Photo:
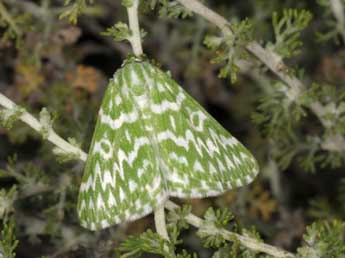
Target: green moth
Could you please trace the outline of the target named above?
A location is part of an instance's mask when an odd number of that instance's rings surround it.
[[[219,195],[230,189],[250,183],[258,173],[258,165],[249,151],[237,140],[232,136],[167,74],[147,61],[132,60],[128,61],[118,70],[110,81],[101,105],[80,189],[78,203],[78,213],[82,226],[91,230],[99,230],[121,222],[135,220],[152,212],[154,208],[162,204],[171,196],[185,198],[199,198]]]

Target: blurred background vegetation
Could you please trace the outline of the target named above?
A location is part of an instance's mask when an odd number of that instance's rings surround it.
[[[152,1],[143,1],[140,10],[140,24],[146,33],[143,42],[144,53],[166,70],[227,129],[250,149],[261,165],[260,175],[251,185],[231,191],[217,198],[182,200],[177,202],[190,204],[194,214],[202,216],[209,207],[230,209],[241,228],[255,228],[265,242],[295,253],[300,257],[345,257],[345,62],[345,1],[320,0],[316,1],[298,0],[275,1],[267,0],[232,1],[224,0],[202,1],[208,6],[226,18],[233,26],[234,36],[225,36],[211,23],[185,9],[175,1]],[[0,92],[37,116],[43,107],[47,108],[54,122],[54,130],[65,139],[71,137],[84,151],[88,150],[98,111],[108,80],[131,51],[130,44],[100,34],[118,22],[127,22],[126,10],[119,0],[70,1],[52,0],[0,0]],[[4,115],[0,132],[0,257],[13,257],[14,248],[18,257],[115,257],[114,249],[130,235],[137,235],[154,226],[151,215],[130,224],[117,226],[98,232],[90,232],[79,225],[76,213],[76,201],[84,164],[78,161],[63,162],[51,152],[52,145],[22,122],[8,123]],[[286,65],[274,69],[302,82],[297,89],[277,77],[269,68],[244,47],[254,40]],[[211,257],[216,250],[204,248],[193,228],[183,232],[183,248],[202,257]],[[239,254],[235,256],[226,256],[225,252],[218,257],[265,257],[258,254]],[[119,33],[114,26],[106,34],[117,37]]]

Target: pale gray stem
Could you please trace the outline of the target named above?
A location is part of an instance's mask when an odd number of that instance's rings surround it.
[[[167,231],[165,217],[164,204],[155,209],[154,212],[154,218],[156,230],[159,235],[163,238],[167,240],[169,240],[168,232]]]
[[[137,0],[133,0],[133,2],[132,6],[127,8],[129,22],[129,26],[131,30],[132,34],[132,35],[129,41],[132,47],[133,51],[136,56],[139,56],[143,54],[142,46],[141,43],[141,39],[139,23],[138,18],[138,9],[139,1]]]

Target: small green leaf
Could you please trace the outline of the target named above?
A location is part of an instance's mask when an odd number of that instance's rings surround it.
[[[7,129],[11,129],[14,124],[20,117],[25,111],[25,109],[18,106],[17,106],[13,109],[6,109],[0,110],[0,123],[3,127]]]
[[[330,257],[345,257],[345,223],[337,220],[332,221],[322,221],[316,222],[311,225],[307,227],[307,231],[303,237],[304,241],[304,245],[300,248],[298,248],[298,252],[297,258],[307,258]]]
[[[179,254],[178,253],[177,258],[196,258],[198,257],[196,253],[190,254],[185,250],[183,249],[181,254]]]
[[[167,222],[168,220],[167,226],[171,240],[175,245],[181,243],[178,239],[181,230],[188,229],[189,225],[186,219],[186,218],[191,212],[192,207],[189,205],[185,205],[181,207],[180,207],[169,212],[167,216]]]
[[[204,44],[213,51],[216,51],[216,56],[210,62],[217,64],[224,63],[224,66],[220,69],[219,76],[221,78],[225,78],[230,77],[231,82],[234,83],[237,81],[237,73],[239,72],[239,68],[236,64],[237,61],[248,58],[248,54],[245,49],[245,45],[246,45],[252,40],[253,28],[252,23],[247,19],[240,22],[234,22],[231,26],[231,33],[227,33],[221,36],[207,35],[204,40]]]
[[[208,248],[209,247],[218,248],[222,246],[226,241],[224,237],[219,230],[225,227],[230,221],[234,219],[233,214],[229,210],[225,209],[219,209],[215,211],[213,208],[209,208],[206,212],[204,216],[205,220],[197,232],[197,235],[202,238],[204,242],[204,246]]]
[[[9,190],[1,189],[0,192],[0,219],[6,218],[8,214],[14,210],[13,204],[17,196],[17,190],[16,186],[14,186]]]
[[[130,236],[122,243],[118,249],[123,254],[119,257],[124,258],[133,258],[140,257],[144,253],[158,254],[163,256],[167,258],[175,258],[174,251],[174,246],[168,241],[162,238],[156,233],[154,233],[150,230],[149,230],[138,236]]]
[[[193,12],[182,5],[176,1],[163,0],[159,0],[160,4],[159,15],[160,17],[179,18],[179,17],[183,19],[190,17],[193,15]]]
[[[109,28],[104,32],[101,33],[101,35],[105,36],[109,36],[113,37],[115,41],[118,41],[129,40],[132,35],[132,33],[127,24],[122,22],[118,22],[113,26]]]
[[[198,230],[197,233],[198,236],[203,239],[203,243],[204,247],[209,248],[209,247],[216,248],[220,248],[226,241],[222,234],[219,234],[216,227],[213,225],[204,223]]]
[[[132,7],[134,3],[134,0],[122,0],[122,5],[126,7],[127,8]]]
[[[16,256],[15,250],[19,242],[16,238],[15,233],[15,224],[14,220],[11,219],[7,221],[5,219],[3,222],[2,229],[0,233],[0,257],[9,258],[15,258]]]
[[[40,113],[39,116],[39,120],[41,124],[41,132],[43,139],[47,139],[52,128],[53,123],[53,119],[52,119],[50,114],[47,110],[46,108],[43,108]]]
[[[62,19],[67,18],[71,24],[77,24],[78,16],[84,12],[87,7],[88,3],[87,3],[88,1],[91,5],[93,2],[93,0],[73,0],[74,2],[75,3],[71,4],[72,0],[65,0],[64,5],[69,7],[66,10],[60,14],[59,18]]]
[[[183,206],[173,210],[168,213],[167,218],[168,223],[168,227],[173,225],[176,226],[181,229],[188,229],[189,227],[189,225],[186,219],[187,215],[188,215],[191,213],[192,207],[189,205],[183,205]]]
[[[207,35],[204,40],[204,44],[210,49],[213,50],[217,50],[215,49],[219,48],[223,41],[223,38],[221,37],[216,36],[212,35]]]
[[[234,215],[229,210],[225,208],[214,210],[213,208],[209,208],[206,212],[204,216],[205,220],[209,222],[213,223],[219,228],[221,228],[225,226],[231,221],[234,219]]]
[[[275,52],[283,57],[289,58],[298,55],[300,52],[300,48],[303,44],[300,40],[300,35],[301,31],[305,29],[309,24],[312,18],[312,14],[307,10],[291,9],[284,9],[281,19],[276,11],[272,16],[272,20],[276,42],[274,44],[270,43],[268,44],[268,48],[273,49],[274,53]]]

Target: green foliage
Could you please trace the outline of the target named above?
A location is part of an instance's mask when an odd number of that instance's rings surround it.
[[[270,91],[260,98],[257,111],[252,114],[252,119],[259,127],[263,136],[268,137],[275,141],[276,148],[272,148],[271,152],[275,157],[280,165],[283,169],[287,168],[296,155],[303,153],[298,159],[301,165],[305,171],[315,172],[317,166],[337,168],[343,164],[344,160],[344,156],[339,153],[339,148],[337,143],[344,132],[345,117],[344,116],[344,94],[338,90],[333,86],[313,83],[309,89],[302,92],[296,92],[296,90],[280,82],[276,82]],[[318,136],[310,135],[300,139],[300,131],[307,117],[308,109],[316,102],[325,103],[325,108],[320,116],[324,127],[324,133]],[[330,152],[323,152],[326,147]],[[330,105],[326,104],[330,100],[332,100]]]
[[[151,0],[146,3],[147,7],[153,10],[153,9],[158,8],[158,12],[160,17],[179,18],[180,18],[184,19],[192,16],[193,12],[187,9],[176,1],[162,0]]]
[[[186,218],[191,213],[191,208],[188,204],[181,207],[168,213],[168,227],[170,235],[170,242],[163,239],[158,235],[149,230],[139,236],[132,236],[123,242],[117,250],[123,254],[119,257],[140,257],[145,253],[159,254],[165,257],[176,257],[175,253],[175,246],[183,243],[183,241],[178,238],[182,230],[188,229],[190,225],[186,223]],[[225,258],[229,257],[254,258],[257,252],[248,249],[241,245],[234,235],[231,243],[227,243],[225,236],[226,230],[237,231],[238,228],[237,223],[234,223],[234,215],[227,209],[223,208],[215,210],[213,208],[209,208],[205,213],[204,217],[205,219],[196,234],[203,240],[204,247],[209,248],[217,248],[218,250],[214,253],[213,258]],[[262,242],[257,232],[253,229],[252,231],[243,230],[242,234],[247,237],[254,239],[259,242]],[[182,250],[182,253],[177,254],[177,258],[197,258],[197,253],[189,254],[186,250]]]
[[[0,28],[5,29],[2,33],[1,39],[0,43],[4,44],[5,43],[10,42],[10,40],[14,39],[16,43],[16,47],[17,45],[18,49],[22,41],[23,31],[28,30],[30,30],[31,16],[29,13],[19,13],[15,12],[14,14],[10,13],[5,4],[1,3],[0,4]]]
[[[127,24],[120,22],[119,22],[114,25],[106,30],[106,31],[101,33],[101,35],[105,36],[109,36],[113,38],[117,42],[125,40],[131,41],[130,40],[132,36],[132,33]],[[143,30],[141,30],[140,34],[141,38],[144,38],[146,36],[146,32]]]
[[[15,250],[19,242],[16,238],[15,233],[15,220],[11,219],[7,221],[3,221],[2,226],[2,228],[0,234],[0,257],[7,258],[15,258],[16,256]]]
[[[1,189],[0,192],[0,219],[2,219],[6,218],[9,214],[10,213],[14,211],[14,209],[13,205],[15,200],[16,200],[17,194],[17,190],[16,186],[12,186],[8,191],[4,189]],[[2,174],[0,170],[0,175]]]
[[[324,109],[320,117],[321,117],[324,127],[324,131],[322,135],[318,137],[313,137],[309,138],[309,142],[310,150],[307,158],[302,164],[306,170],[316,171],[315,164],[319,164],[323,167],[339,168],[345,161],[344,155],[340,152],[341,146],[339,146],[340,138],[344,135],[345,129],[345,103],[344,92],[331,85],[325,84],[318,84],[314,83],[309,91],[310,95],[309,106],[314,101],[318,101],[324,105]],[[327,148],[330,152],[322,152],[321,150]]]
[[[220,248],[213,254],[212,258],[234,258],[232,257],[241,258],[255,258],[260,257],[256,254],[259,252],[255,252],[248,249],[243,248],[240,244],[239,242],[235,241],[233,243],[227,244]]]
[[[53,122],[53,121],[50,114],[47,110],[46,108],[43,108],[40,113],[39,116],[39,120],[42,127],[41,130],[41,132],[43,139],[47,139],[50,131],[52,130]]]
[[[60,14],[60,19],[62,19],[67,18],[72,24],[76,24],[78,19],[78,16],[84,12],[88,5],[88,3],[91,4],[95,1],[93,0],[65,0],[64,5],[67,6],[68,6],[68,8]]]
[[[24,163],[19,169],[17,163],[17,157],[15,156],[9,158],[7,164],[6,169],[0,171],[0,177],[14,178],[18,181],[18,185],[13,186],[7,193],[5,198],[2,203],[8,207],[4,209],[7,213],[13,210],[13,204],[16,199],[22,199],[33,195],[51,189],[49,185],[50,181],[45,171],[36,166],[32,163]],[[18,187],[19,193],[17,190]]]
[[[313,223],[312,225],[307,227],[307,231],[303,237],[305,243],[302,247],[298,249],[298,257],[305,258],[330,257],[328,258],[343,257],[345,254],[345,223],[337,220],[331,221],[321,221]]]
[[[182,230],[183,229],[187,229],[189,228],[189,224],[187,223],[186,216],[190,214],[192,209],[193,208],[189,205],[183,205],[183,206],[173,210],[168,213],[167,218],[168,223],[168,227],[173,226],[178,228]]]
[[[150,229],[139,236],[131,236],[126,239],[118,248],[120,252],[125,253],[120,256],[122,258],[133,258],[140,257],[144,252],[154,254],[159,254],[167,258],[174,258],[174,248],[168,240],[162,239],[157,233],[153,233]]]
[[[201,226],[198,230],[197,235],[204,240],[204,247],[210,248],[208,247],[218,248],[223,245],[226,241],[222,233],[217,230],[220,229],[227,225],[231,221],[235,218],[229,210],[225,209],[220,209],[214,210],[213,208],[209,208],[206,212],[204,216],[205,220]]]
[[[179,207],[179,208],[169,212],[167,216],[167,228],[169,232],[169,236],[172,242],[176,244],[177,243],[179,243],[178,237],[179,237],[181,231],[189,228],[189,225],[186,219],[187,215],[189,215],[191,212],[192,207],[189,205],[185,205],[181,207]]]
[[[345,92],[338,88],[334,85],[326,84],[318,84],[314,83],[312,86],[314,100],[318,100],[325,105],[325,110],[323,114],[322,114],[326,124],[326,129],[327,129],[326,133],[331,134],[339,133],[344,135],[345,131]],[[328,102],[331,100],[331,103]]]
[[[17,108],[11,109],[4,109],[0,110],[0,125],[7,129],[11,129],[13,126],[13,125],[20,117],[25,111],[26,110],[18,106],[15,107]]]
[[[220,70],[219,75],[220,78],[225,78],[230,77],[232,83],[235,83],[237,80],[237,75],[239,71],[239,68],[236,63],[240,60],[248,58],[248,54],[245,49],[245,47],[252,39],[253,28],[252,24],[248,18],[240,22],[233,22],[231,25],[231,33],[226,33],[220,36],[209,35],[205,37],[204,44],[211,50],[216,53],[216,57],[211,60],[212,63],[217,64],[223,64],[223,66]]]
[[[275,44],[269,43],[267,47],[273,49],[273,51],[279,55],[284,58],[289,58],[298,55],[300,52],[300,48],[303,44],[300,38],[301,31],[305,29],[309,24],[312,18],[312,14],[307,10],[289,9],[285,9],[283,12],[282,17],[279,17],[278,13],[276,12],[273,13],[272,18],[273,25],[275,38]]]
[[[106,30],[106,31],[101,33],[101,35],[105,36],[109,36],[113,37],[115,41],[118,41],[129,40],[132,35],[132,33],[127,24],[125,23],[119,22],[114,25]]]
[[[263,258],[272,258],[272,256],[268,255],[259,254],[260,252],[246,248],[242,247],[244,246],[239,246],[237,249],[238,254],[237,255],[238,257],[249,258],[254,258],[258,257]],[[252,229],[248,230],[244,229],[242,232],[243,235],[250,237],[256,240],[257,242],[262,243],[263,241],[260,236],[259,234],[254,227]]]
[[[261,254],[257,251],[249,249],[243,246],[238,240],[234,239],[231,243],[227,243],[223,246],[218,249],[213,255],[212,258],[235,258],[233,257],[240,258],[273,258],[273,256]],[[259,235],[257,231],[253,228],[253,229],[249,231],[244,229],[242,233],[242,235],[250,237],[255,240],[259,243],[263,242]]]
[[[177,258],[196,258],[198,257],[197,254],[193,253],[193,254],[186,253],[188,252],[185,250],[183,250],[181,254],[177,254]]]
[[[290,136],[294,133],[294,129],[298,124],[302,118],[306,116],[305,105],[309,103],[310,97],[306,94],[301,94],[297,95],[293,93],[293,90],[286,85],[280,82],[276,82],[272,87],[272,91],[259,99],[259,104],[257,107],[257,112],[253,113],[252,118],[255,123],[260,126],[262,132],[265,136],[268,135],[275,139],[281,139],[284,137]],[[287,95],[296,96],[297,98],[292,99],[286,97]]]
[[[213,208],[209,208],[206,212],[204,216],[206,223],[214,224],[217,228],[220,228],[225,226],[231,221],[234,219],[234,215],[228,209],[224,208],[219,209],[215,210]]]
[[[325,0],[319,0],[315,1],[323,8],[322,16],[324,20],[323,26],[317,30],[316,34],[318,41],[325,42],[333,39],[336,43],[340,44],[340,38],[342,38],[343,43],[345,39],[344,37],[345,31],[345,22],[343,14],[344,12],[344,7],[345,3],[341,0],[337,1],[333,1],[333,7],[331,1]]]
[[[235,246],[231,244],[227,244],[221,247],[213,254],[212,258],[228,258],[233,257],[233,246]],[[236,250],[237,248],[238,244],[237,246],[236,244]]]
[[[212,258],[231,258],[235,257],[242,258],[256,258],[258,253],[258,252],[247,248],[241,244],[234,234],[229,242],[226,241],[225,236],[226,232],[225,229],[235,232],[239,231],[239,227],[237,223],[234,222],[234,216],[229,210],[224,208],[215,210],[213,208],[209,208],[206,212],[204,216],[205,219],[202,226],[198,229],[197,235],[203,239],[204,247],[209,248],[217,248],[216,252],[213,254]],[[259,244],[262,240],[257,232],[254,228],[250,231],[245,229],[241,230],[241,235],[255,239]]]

